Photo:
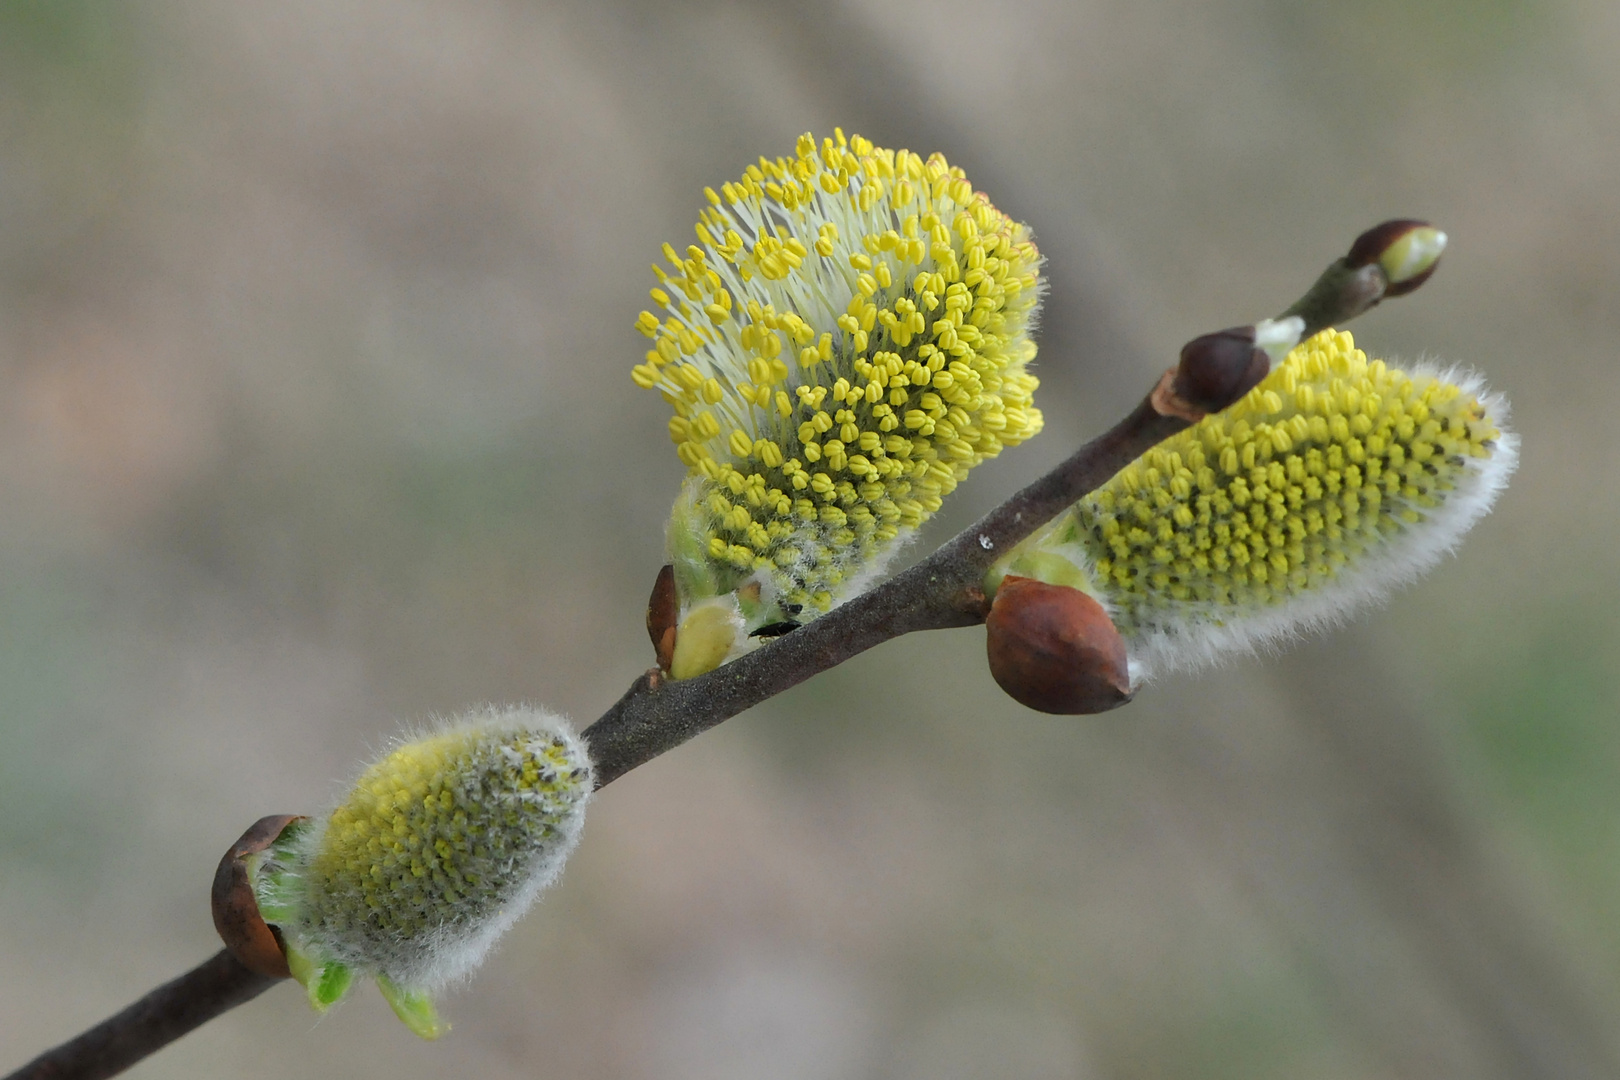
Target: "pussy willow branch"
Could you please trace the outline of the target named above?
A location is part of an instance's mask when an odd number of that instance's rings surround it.
[[[677,683],[650,672],[637,679],[619,701],[583,732],[594,760],[598,788],[745,710],[883,642],[915,631],[966,626],[983,622],[988,608],[981,585],[991,564],[1005,552],[1158,443],[1184,429],[1205,411],[1217,411],[1242,395],[1232,391],[1213,401],[1188,398],[1188,352],[1205,339],[1219,339],[1228,349],[1241,331],[1196,338],[1183,353],[1181,369],[1172,369],[1128,416],[912,567],[818,619],[704,675]],[[153,991],[121,1012],[21,1067],[3,1080],[100,1080],[117,1074],[217,1016],[259,995],[279,980],[251,971],[223,950],[189,972]],[[1289,313],[1304,318],[1306,336],[1359,315],[1385,296],[1385,283],[1367,267],[1340,258]]]
[[[989,566],[1006,551],[1159,442],[1188,426],[1188,420],[1160,414],[1146,398],[1127,418],[993,510],[917,564],[814,621],[704,675],[675,683],[646,674],[600,719],[584,731],[596,768],[599,787],[750,707],[887,640],[916,631],[966,626],[984,621],[986,610],[982,583]]]
[[[1217,339],[1229,350],[1237,339],[1238,356],[1222,359],[1247,361],[1254,341],[1252,327],[1198,338],[1184,350],[1180,369],[1173,369],[1127,417],[909,569],[816,620],[702,676],[673,683],[660,678],[655,670],[640,678],[606,714],[583,732],[595,763],[598,788],[727,719],[885,641],[914,631],[952,628],[983,622],[987,611],[981,586],[987,570],[1001,555],[1159,442],[1183,430],[1203,413],[1227,407],[1252,385],[1227,384],[1217,400],[1177,401],[1176,391],[1185,391],[1191,364],[1212,359],[1188,354],[1203,341]],[[1397,221],[1384,223],[1360,236],[1348,257],[1335,261],[1284,315],[1302,319],[1301,339],[1360,314],[1378,303],[1390,288],[1375,258],[1390,241],[1418,222]]]
[[[1160,441],[1188,426],[1185,419],[1161,416],[1146,399],[1128,417],[911,568],[817,620],[703,676],[676,683],[642,675],[610,710],[583,733],[595,762],[599,787],[746,709],[884,641],[918,630],[965,626],[984,621],[984,596],[976,590],[995,558]],[[93,1080],[113,1076],[204,1023],[262,993],[278,980],[249,971],[223,950],[194,970],[154,991],[125,1010],[20,1068],[5,1080]]]

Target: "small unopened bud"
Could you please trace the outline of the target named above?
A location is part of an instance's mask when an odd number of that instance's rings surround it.
[[[1256,347],[1255,327],[1245,326],[1203,335],[1187,343],[1181,351],[1180,362],[1169,385],[1170,396],[1158,395],[1154,403],[1161,413],[1196,421],[1205,414],[1222,410],[1241,398],[1270,372],[1271,358],[1264,349]]]
[[[1376,263],[1382,271],[1388,283],[1384,294],[1385,298],[1400,296],[1415,290],[1433,273],[1446,246],[1447,234],[1422,221],[1411,219],[1397,219],[1382,223],[1366,231],[1357,238],[1345,260],[1350,269],[1358,269]]]
[[[1424,222],[1411,219],[1396,219],[1377,225],[1358,236],[1348,253],[1328,267],[1308,291],[1285,312],[1283,318],[1298,316],[1303,322],[1302,338],[1308,338],[1360,315],[1387,298],[1405,295],[1420,286],[1435,269],[1446,242],[1445,234]]]
[[[1126,703],[1131,697],[1125,645],[1100,603],[1080,590],[1010,575],[1002,580],[987,620],[987,655],[992,675],[1003,690],[1026,707],[1051,714],[1070,715],[1102,713]]]

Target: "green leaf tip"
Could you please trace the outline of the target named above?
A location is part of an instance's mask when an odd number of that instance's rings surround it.
[[[311,1005],[317,1012],[324,1013],[346,996],[353,983],[353,970],[341,962],[317,960],[295,947],[287,947],[288,965],[294,979],[305,987]]]
[[[377,976],[378,988],[397,1016],[413,1033],[426,1040],[436,1040],[450,1030],[451,1025],[440,1017],[430,997],[424,992],[403,989],[385,976]]]

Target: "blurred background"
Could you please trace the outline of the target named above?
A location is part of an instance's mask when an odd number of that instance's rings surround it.
[[[1620,8],[1610,0],[1220,0],[1177,8],[1107,0],[709,2],[0,0],[0,1068],[21,1064],[215,951],[206,893],[218,855],[260,814],[321,809],[402,724],[487,701],[542,701],[588,724],[652,660],[641,617],[681,469],[664,434],[665,405],[629,380],[658,244],[689,238],[702,189],[837,123],[887,146],[941,152],[1039,237],[1051,284],[1039,359],[1046,434],[975,472],[912,551],[926,550],[1124,413],[1192,335],[1277,312],[1365,227],[1392,216],[1428,216],[1453,236],[1445,265],[1424,291],[1353,326],[1371,353],[1476,364],[1513,401],[1524,463],[1497,511],[1433,575],[1352,626],[1275,657],[1152,684],[1129,708],[1095,719],[1041,717],[1002,697],[984,671],[982,630],[929,634],[884,645],[629,775],[603,792],[567,876],[444,1009],[456,1030],[433,1046],[410,1037],[369,987],[320,1021],[287,984],[184,1039],[130,1074],[147,1077],[475,1077],[840,1080],[1611,1077],[1620,1073],[1620,565],[1620,443],[1606,427],[1620,379]]]

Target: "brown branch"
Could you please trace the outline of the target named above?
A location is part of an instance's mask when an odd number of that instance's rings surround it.
[[[987,611],[982,586],[986,572],[1005,552],[1158,443],[1237,400],[1266,374],[1269,362],[1255,344],[1254,326],[1197,337],[1182,352],[1180,362],[1124,420],[981,518],[916,565],[814,621],[704,675],[672,682],[653,671],[637,679],[619,701],[585,731],[600,787],[754,705],[883,642],[911,632],[983,623]],[[224,951],[76,1038],[39,1057],[2,1080],[94,1080],[114,1075],[216,1016],[259,995],[278,979],[251,971]],[[1288,314],[1300,316],[1307,333],[1348,320],[1394,292],[1375,259],[1420,222],[1387,222],[1362,235],[1345,258],[1336,261]]]
[[[210,1020],[258,996],[279,980],[247,970],[224,949],[195,968],[154,990],[125,1009],[73,1039],[45,1053],[7,1076],[4,1080],[98,1080],[115,1075]]]
[[[1127,418],[993,510],[916,565],[818,619],[704,675],[679,682],[644,676],[601,718],[584,731],[595,765],[599,787],[750,707],[887,640],[915,631],[972,625],[984,621],[983,593],[975,594],[991,564],[1006,551],[1154,445],[1187,426],[1187,420],[1160,415],[1146,399]]]
[[[983,594],[977,591],[990,564],[1008,549],[1154,445],[1187,426],[1186,419],[1161,416],[1146,398],[1127,418],[966,529],[920,563],[817,620],[701,677],[675,682],[642,676],[602,718],[585,730],[601,786],[746,709],[880,643],[913,631],[971,625],[984,621]],[[161,987],[93,1029],[39,1057],[3,1080],[93,1080],[113,1076],[216,1016],[260,994],[279,980],[249,971],[223,950],[198,968]]]

